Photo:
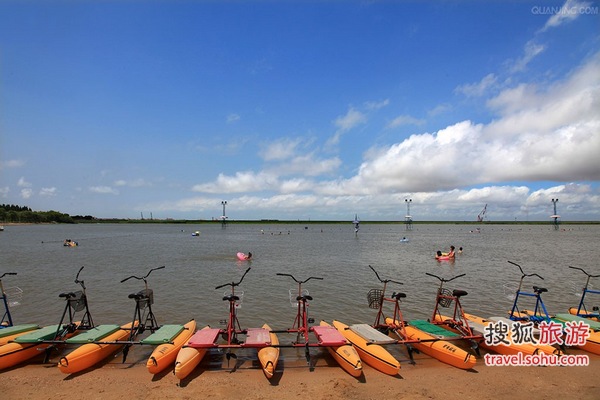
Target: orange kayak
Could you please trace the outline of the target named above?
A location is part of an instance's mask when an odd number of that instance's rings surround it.
[[[105,344],[87,343],[76,349],[67,355],[60,358],[58,365],[59,370],[66,374],[76,373],[91,367],[123,348],[124,344]],[[110,342],[123,341],[127,339],[131,333],[131,329],[137,327],[137,320],[135,324],[129,323],[121,326],[121,328],[112,333],[100,339],[104,342]]]

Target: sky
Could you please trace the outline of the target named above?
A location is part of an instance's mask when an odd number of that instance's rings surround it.
[[[600,219],[600,1],[556,1],[240,1],[0,0],[0,203],[27,206],[36,211],[54,210],[73,215],[90,215],[101,218],[210,219],[226,214],[229,219],[340,220],[402,221],[409,212],[414,221],[441,220],[475,221],[487,203],[486,221],[549,221],[555,204],[563,222]]]

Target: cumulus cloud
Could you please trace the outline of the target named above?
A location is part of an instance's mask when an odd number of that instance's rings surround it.
[[[141,187],[145,187],[152,186],[152,184],[144,179],[142,178],[138,178],[140,179],[129,180],[125,180],[123,179],[115,181],[114,184],[116,186],[124,187],[124,186],[136,188]]]
[[[296,153],[298,147],[302,141],[301,139],[297,138],[282,138],[268,143],[263,149],[260,154],[262,158],[266,161],[283,160],[293,157]]]
[[[23,190],[22,188],[20,192],[21,198],[25,199],[25,200],[30,198],[33,194],[33,190],[29,188],[24,188]]]
[[[57,192],[57,188],[55,187],[52,187],[48,188],[43,188],[41,189],[39,195],[45,197],[49,197],[56,196]]]
[[[12,160],[0,161],[0,170],[12,168],[17,168],[21,167],[25,165],[25,162],[22,160],[14,159],[16,160]]]
[[[327,146],[332,146],[338,144],[342,135],[352,129],[362,124],[366,123],[367,119],[366,114],[352,107],[351,106],[346,114],[337,118],[333,121],[334,125],[337,129],[334,135],[327,141]]]
[[[89,191],[93,193],[102,194],[109,194],[118,195],[119,191],[118,190],[108,186],[91,186],[93,187],[89,187]]]
[[[17,186],[22,187],[31,187],[32,185],[31,183],[26,181],[24,177],[20,177],[17,183]]]
[[[269,190],[276,190],[279,184],[279,180],[275,174],[264,172],[257,173],[250,171],[238,172],[233,176],[228,176],[220,173],[215,182],[195,185],[191,189],[196,192],[213,193],[230,193],[251,192]]]

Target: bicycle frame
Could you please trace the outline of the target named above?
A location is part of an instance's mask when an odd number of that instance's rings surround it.
[[[228,346],[240,344],[240,342],[237,337],[238,334],[242,334],[246,331],[242,330],[238,319],[236,309],[237,301],[239,301],[239,297],[235,295],[235,287],[240,285],[246,275],[251,270],[250,266],[244,273],[237,283],[233,282],[217,286],[215,289],[219,289],[227,286],[231,286],[231,294],[224,296],[223,300],[229,302],[229,315],[226,328],[221,332]],[[228,352],[227,357],[228,359],[233,356]]]
[[[53,340],[43,341],[52,345],[46,348],[45,353],[44,363],[48,362],[52,350],[58,345],[64,344],[64,340],[69,334],[79,330],[88,330],[94,328],[94,324],[90,313],[86,293],[86,287],[83,280],[79,280],[79,276],[84,268],[82,265],[77,274],[74,282],[82,287],[82,291],[60,293],[58,297],[66,299],[66,304],[55,334]],[[84,311],[83,316],[78,325],[74,320],[78,311]],[[65,323],[65,316],[68,316],[68,323]]]
[[[144,277],[131,276],[120,281],[122,283],[123,283],[132,278],[139,280],[143,280],[145,285],[145,289],[138,292],[130,294],[128,298],[136,300],[136,304],[132,321],[132,327],[136,326],[134,321],[138,320],[138,324],[136,329],[132,329],[129,340],[133,340],[137,335],[142,333],[147,329],[151,331],[152,333],[160,327],[152,310],[153,298],[153,290],[149,289],[147,279],[152,272],[157,270],[164,269],[165,265],[160,267],[152,268]]]
[[[392,320],[398,323],[403,328],[405,324],[399,304],[401,298],[405,298],[406,294],[399,292],[393,292],[391,297],[386,297],[385,295],[388,283],[394,283],[400,285],[404,284],[401,282],[388,279],[381,279],[376,270],[369,264],[369,267],[375,274],[380,282],[383,283],[383,288],[381,292],[377,289],[370,290],[367,296],[370,301],[369,307],[379,309],[373,327],[380,330],[386,330],[390,327],[385,322],[386,317],[384,314],[383,307],[385,302],[394,303],[394,308]]]
[[[523,281],[525,277],[535,276],[543,280],[544,278],[535,273],[526,275],[520,265],[511,261],[507,262],[518,267],[522,275],[519,284],[511,311],[509,317],[512,321],[530,321],[537,324],[543,321],[550,321],[550,318],[543,301],[541,297],[542,293],[547,292],[546,288],[535,286],[533,286],[533,292],[527,292],[522,290]],[[520,296],[532,297],[536,299],[533,315],[521,316],[518,306],[518,301]]]
[[[301,281],[297,279],[291,274],[277,273],[278,276],[287,276],[293,279],[298,285],[298,294],[296,298],[297,304],[297,311],[293,326],[286,332],[293,333],[297,333],[297,343],[301,334],[304,339],[304,342],[308,344],[309,338],[308,334],[310,331],[309,323],[314,323],[314,319],[308,318],[307,306],[308,307],[308,302],[313,300],[312,296],[302,293],[302,285],[312,279],[323,280],[323,278],[315,277],[310,277],[305,280]]]
[[[3,287],[2,282],[2,278],[7,275],[17,275],[17,273],[11,272],[1,274],[0,279],[0,295],[3,301],[5,311],[4,312],[2,319],[0,319],[0,329],[9,327],[13,326],[13,322],[8,303],[8,299]]]
[[[593,312],[588,312],[588,311],[584,303],[584,300],[587,293],[600,294],[600,290],[594,290],[588,289],[590,278],[595,278],[600,277],[600,275],[591,275],[581,268],[569,266],[569,268],[582,271],[583,273],[587,275],[587,278],[585,286],[582,290],[581,298],[578,306],[576,315],[580,317],[587,318],[593,318],[600,319],[600,313],[598,307],[594,306],[592,309]]]
[[[466,275],[467,274],[461,274],[449,279],[442,278],[430,273],[425,274],[436,278],[440,281],[436,296],[436,302],[432,316],[431,321],[437,324],[446,324],[460,332],[460,333],[464,339],[472,339],[481,337],[474,334],[466,319],[460,298],[467,295],[467,291],[455,289],[451,292],[447,289],[444,288],[444,283],[447,283],[453,280]],[[453,302],[454,304],[451,320],[443,320],[440,310],[440,307],[449,307]],[[435,321],[443,321],[442,323]]]
[[[314,299],[309,295],[302,292],[302,285],[312,279],[323,280],[323,278],[317,277],[310,277],[302,281],[298,280],[292,274],[277,273],[278,276],[287,276],[293,279],[298,285],[298,293],[296,298],[297,304],[297,311],[293,326],[284,332],[297,334],[296,340],[293,344],[293,347],[297,347],[301,346],[305,347],[305,358],[310,365],[310,356],[309,347],[311,346],[309,337],[309,333],[314,331],[312,327],[309,326],[310,323],[315,323],[313,319],[308,317],[308,313],[307,308],[309,305],[308,301],[312,301]],[[301,335],[303,339],[302,343],[300,339]]]
[[[58,297],[64,298],[67,302],[61,318],[57,332],[57,338],[59,335],[59,331],[68,312],[69,325],[74,325],[74,319],[77,311],[84,311],[84,313],[80,323],[77,329],[82,330],[92,329],[95,326],[92,319],[89,309],[89,305],[87,299],[85,284],[83,280],[79,280],[79,276],[84,267],[83,265],[79,270],[77,274],[74,282],[82,287],[82,291],[61,293]]]

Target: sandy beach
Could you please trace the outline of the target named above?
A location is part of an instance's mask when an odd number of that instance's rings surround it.
[[[2,399],[16,400],[21,399],[40,400],[83,396],[87,399],[109,399],[116,398],[139,399],[190,399],[194,398],[231,399],[294,399],[302,397],[313,399],[473,399],[492,398],[529,399],[533,396],[545,399],[573,398],[584,399],[598,399],[600,391],[600,357],[589,353],[590,365],[586,367],[496,367],[486,366],[483,359],[479,359],[475,369],[468,371],[453,368],[421,354],[415,354],[415,364],[411,364],[408,358],[399,357],[402,367],[398,376],[392,377],[365,366],[363,376],[357,379],[344,372],[326,352],[317,350],[313,353],[313,369],[309,368],[300,351],[284,349],[274,377],[269,382],[251,354],[241,354],[237,360],[226,361],[222,354],[212,354],[184,381],[179,382],[170,370],[155,376],[149,374],[145,367],[146,353],[136,349],[125,364],[116,358],[102,365],[75,375],[64,375],[52,364],[42,364],[41,359],[0,373],[0,391]],[[576,350],[570,350],[568,354],[589,354]]]

